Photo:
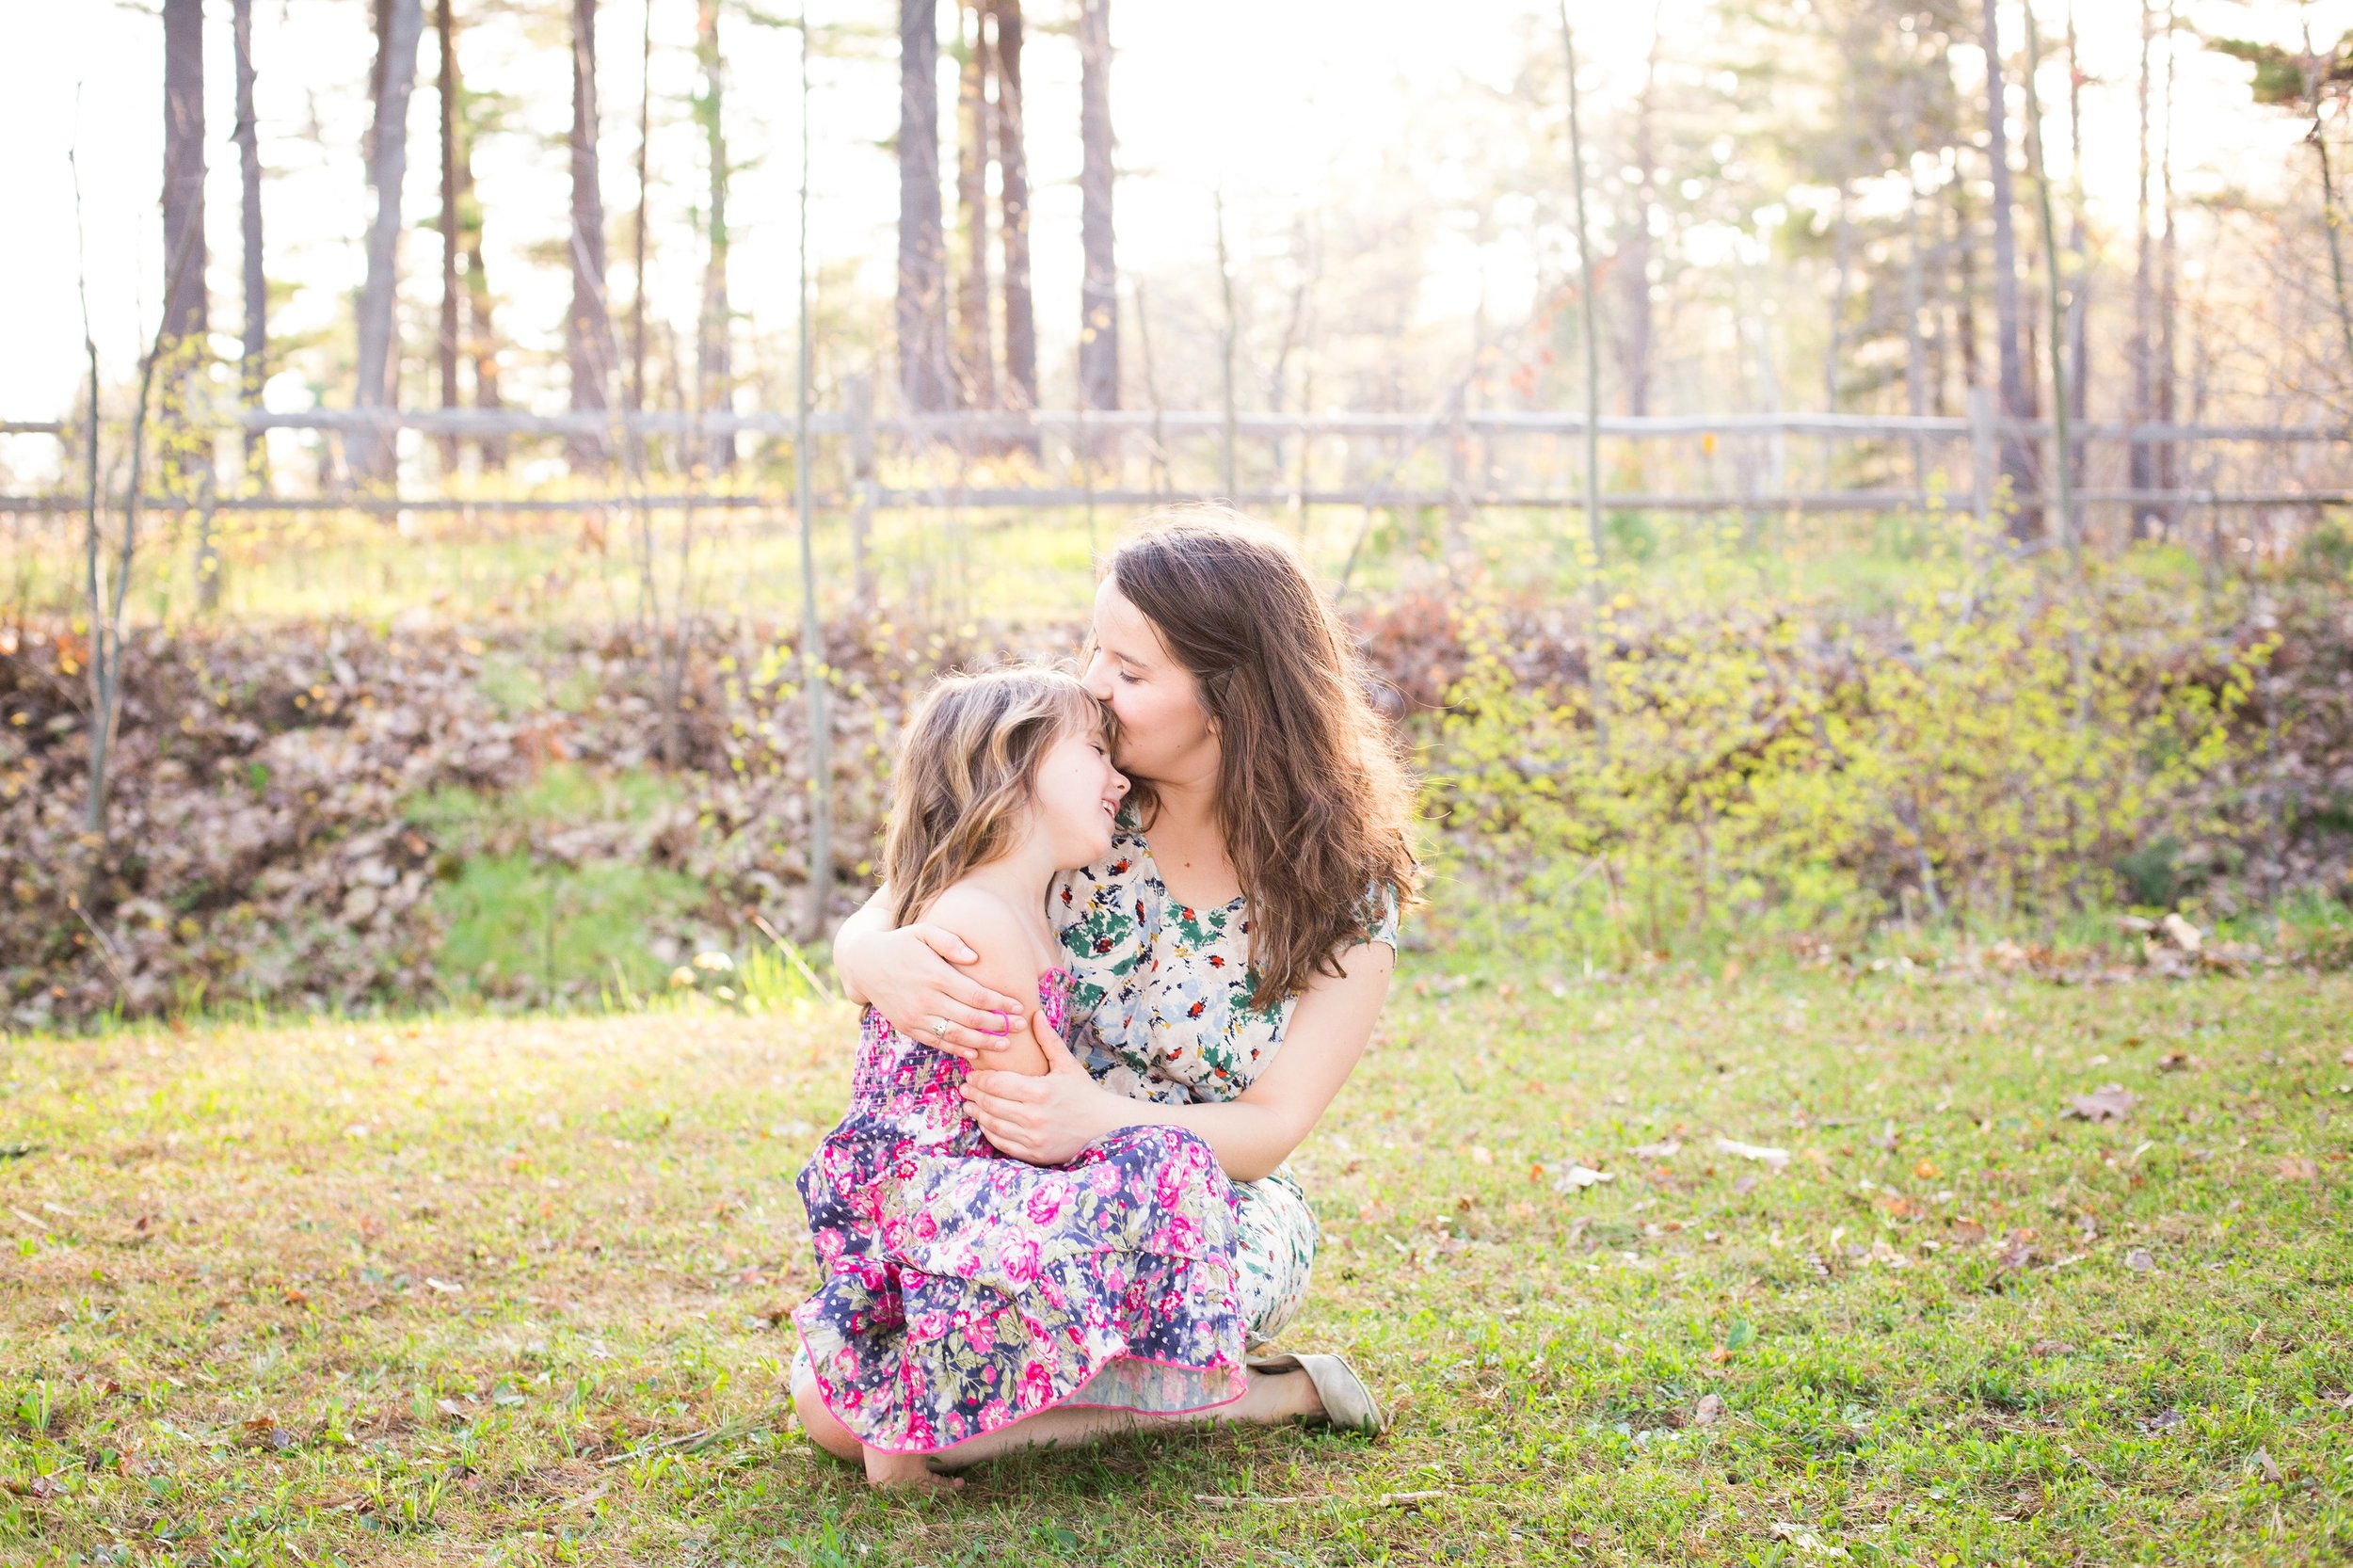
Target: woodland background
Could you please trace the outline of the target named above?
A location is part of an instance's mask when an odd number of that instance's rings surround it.
[[[1347,613],[1424,772],[1433,893],[1417,941],[1492,945],[1592,973],[1698,958],[2021,963],[2058,972],[2342,961],[2353,860],[2353,531],[2345,520],[2353,315],[2341,209],[2353,19],[2324,4],[1980,5],[1977,0],[1661,0],[1633,23],[1501,3],[1479,13],[1480,70],[1400,78],[1321,170],[1253,169],[1251,136],[1301,135],[1299,104],[1199,99],[1224,162],[1187,185],[1183,152],[1115,136],[1125,90],[1166,94],[1107,0],[775,9],[742,3],[173,0],[126,25],[160,63],[161,174],[135,193],[73,178],[78,293],[9,309],[82,324],[69,402],[8,425],[0,665],[0,1000],[19,1026],[230,1008],[630,1005],[679,989],[748,1007],[809,985],[800,955],[866,887],[897,714],[940,667],[1076,648],[1092,561],[1137,510],[1230,496],[1294,533]],[[160,190],[127,272],[86,237]]]

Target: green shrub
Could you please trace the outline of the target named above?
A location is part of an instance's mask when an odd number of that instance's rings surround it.
[[[2170,816],[2228,754],[2228,725],[2272,645],[2235,648],[2187,602],[2121,573],[2070,589],[2033,566],[1996,556],[1992,564],[1930,563],[1873,635],[1791,614],[1718,615],[1635,636],[1621,635],[1622,595],[1604,615],[1597,677],[1579,682],[1523,675],[1497,603],[1478,600],[1461,615],[1466,661],[1435,735],[1430,782],[1438,919],[1495,941],[1609,960],[1797,936],[1837,942],[1894,915],[2015,919],[2171,890]]]

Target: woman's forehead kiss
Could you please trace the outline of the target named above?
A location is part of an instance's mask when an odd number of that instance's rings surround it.
[[[1153,623],[1120,591],[1114,579],[1106,575],[1098,588],[1092,628],[1094,645],[1108,657],[1139,667],[1149,666],[1168,658],[1165,642]]]

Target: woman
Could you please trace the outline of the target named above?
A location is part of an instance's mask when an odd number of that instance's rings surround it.
[[[1191,1130],[1212,1148],[1241,1200],[1236,1278],[1253,1344],[1270,1342],[1303,1304],[1316,1241],[1315,1220],[1285,1161],[1324,1112],[1362,1054],[1389,986],[1399,906],[1414,895],[1409,783],[1343,630],[1282,537],[1229,513],[1196,511],[1158,522],[1120,547],[1098,591],[1083,681],[1118,719],[1117,763],[1134,789],[1107,860],[1064,879],[1053,906],[1073,986],[1073,1055],[1039,1018],[1034,1000],[994,993],[956,968],[973,956],[952,935],[922,923],[891,930],[886,889],[838,933],[833,955],[844,987],[903,1032],[974,1061],[964,1093],[980,1126],[1000,1151],[1037,1165],[1058,1165],[1120,1127],[1163,1125]],[[1252,1362],[1249,1392],[1210,1417],[1261,1423],[1305,1416],[1377,1431],[1379,1407],[1338,1357],[1286,1356]],[[1022,1446],[1077,1440],[1158,1421],[1147,1377],[1114,1378],[1114,1367],[1073,1400],[938,1455],[964,1464]],[[988,1070],[1014,1028],[1031,1028],[1054,1069],[1042,1078]],[[851,1455],[857,1448],[796,1374],[794,1399],[813,1439]]]

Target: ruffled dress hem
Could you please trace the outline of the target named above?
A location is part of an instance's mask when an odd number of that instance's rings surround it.
[[[1208,1145],[1186,1129],[1141,1123],[1096,1140],[1067,1165],[1041,1169],[1003,1157],[982,1137],[956,1096],[966,1064],[929,1047],[903,1041],[870,1012],[850,1112],[799,1175],[824,1279],[793,1315],[821,1402],[866,1446],[892,1454],[935,1453],[1060,1405],[1126,1409],[1180,1417],[1227,1405],[1247,1391],[1242,1364],[1246,1336],[1235,1264],[1239,1200]],[[1067,975],[1059,970],[1041,983],[1041,999],[1056,1024]]]

